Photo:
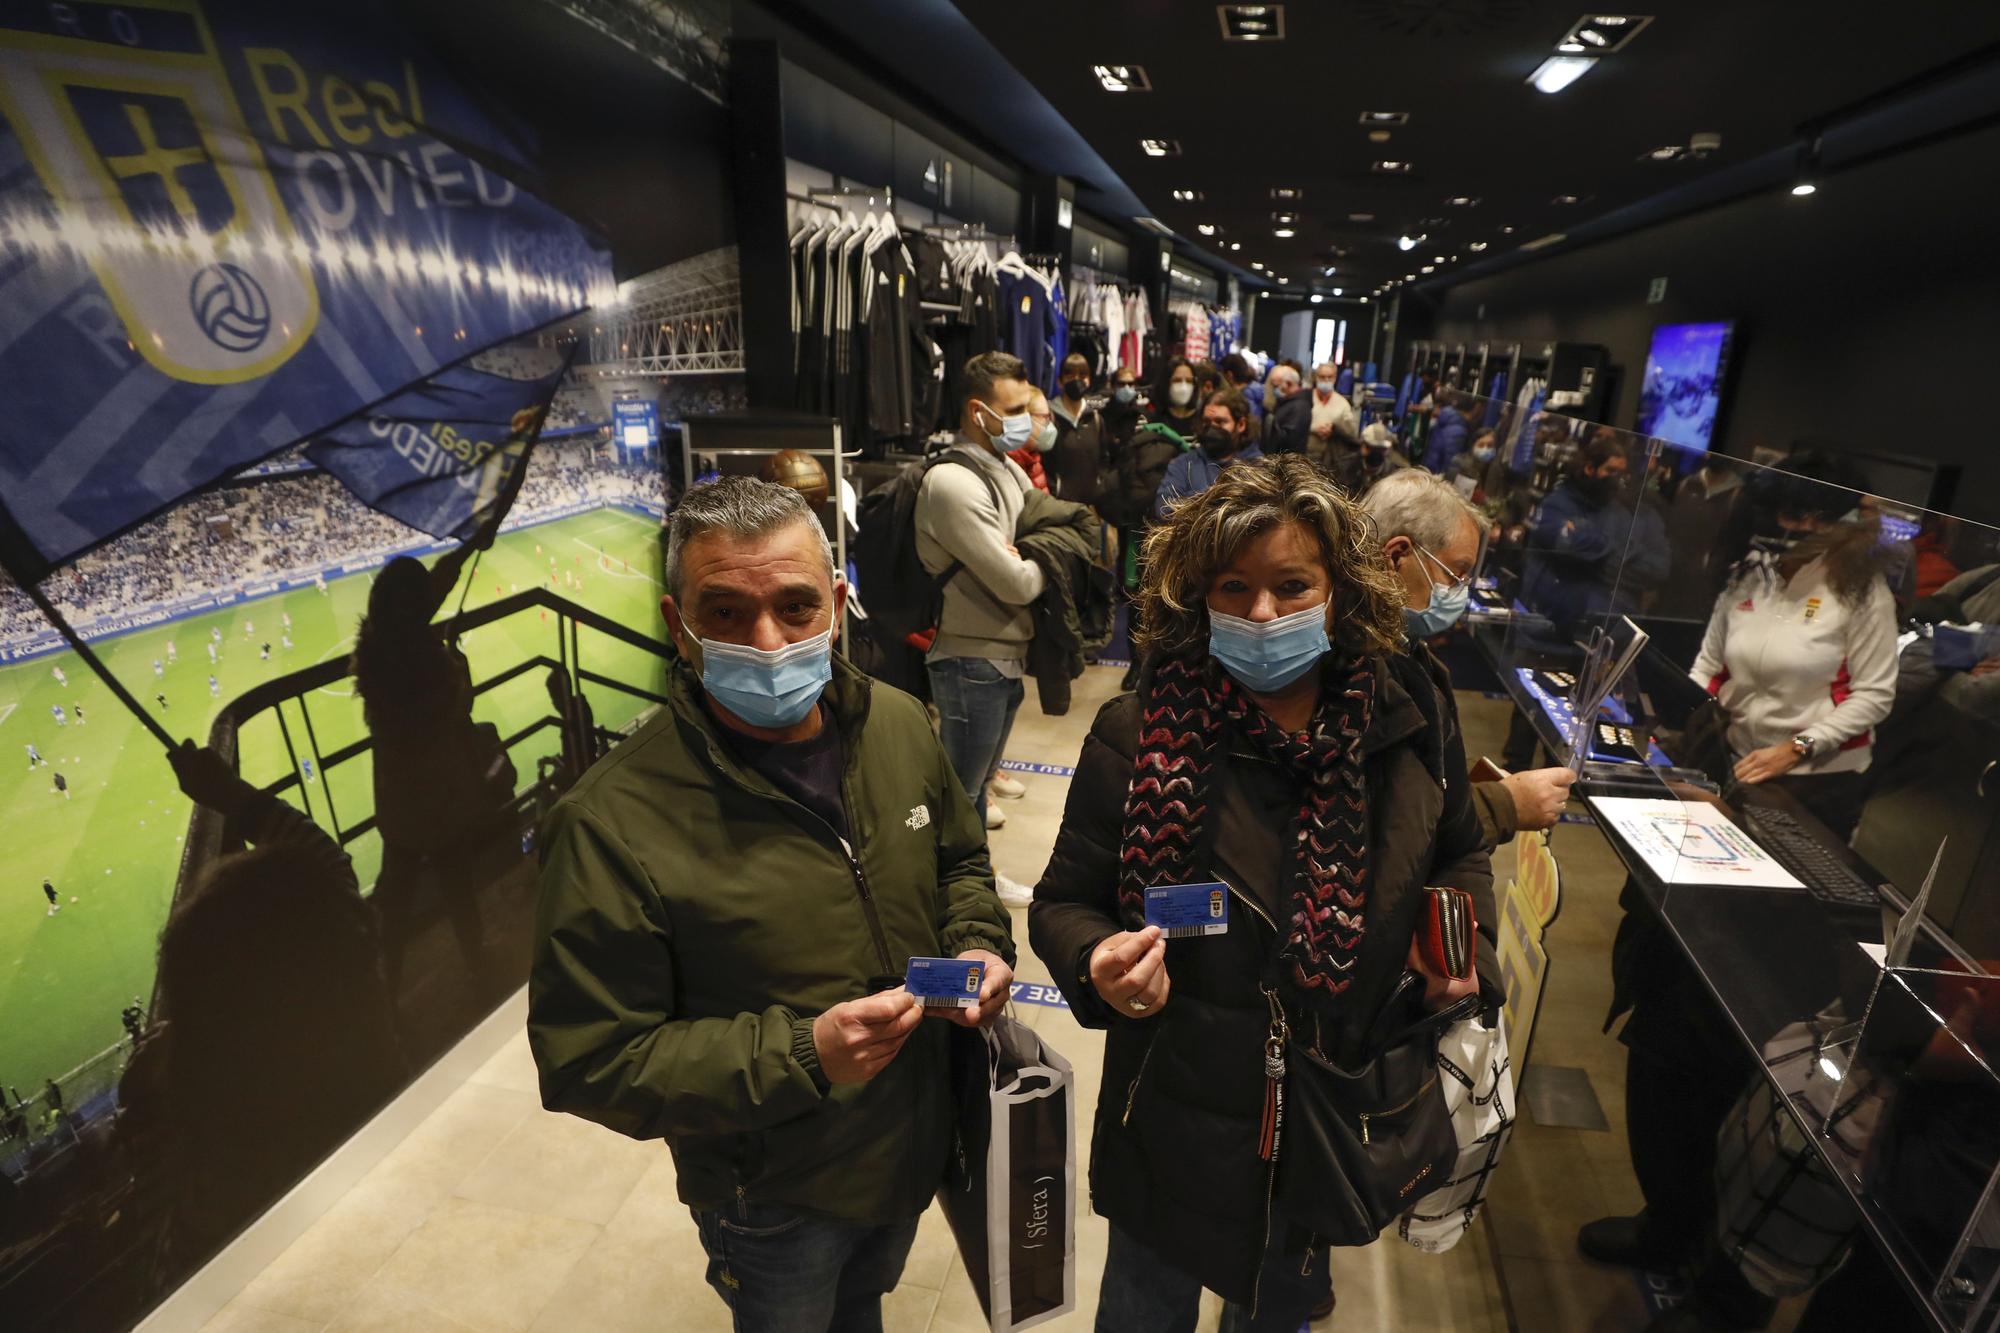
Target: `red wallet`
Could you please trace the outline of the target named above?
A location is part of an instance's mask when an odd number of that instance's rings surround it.
[[[1475,955],[1474,935],[1476,924],[1472,899],[1466,891],[1445,887],[1427,887],[1418,926],[1417,942],[1420,955],[1436,975],[1455,980],[1464,980],[1473,976]]]

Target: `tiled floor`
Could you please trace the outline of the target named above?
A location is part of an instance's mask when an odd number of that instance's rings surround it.
[[[216,1333],[414,1333],[505,1330],[545,1333],[728,1329],[725,1308],[703,1282],[703,1259],[689,1215],[675,1198],[673,1166],[665,1148],[541,1110],[525,1036],[517,1035],[203,1327]],[[1590,1265],[1576,1256],[1574,1230],[1587,1219],[1639,1205],[1623,1146],[1623,1049],[1598,1031],[1608,996],[1608,956],[1622,871],[1593,827],[1564,824],[1553,843],[1564,868],[1565,904],[1548,942],[1553,964],[1532,1058],[1585,1069],[1611,1123],[1607,1132],[1540,1128],[1525,1116],[1493,1186],[1491,1208],[1466,1241],[1445,1256],[1424,1255],[1392,1238],[1334,1256],[1340,1307],[1324,1328],[1420,1333],[1425,1330],[1641,1330],[1648,1319],[1635,1275]],[[888,1302],[885,1321],[892,1332],[973,1333],[985,1326],[951,1240],[934,1209],[924,1220],[904,1281]],[[1060,819],[1067,779],[1029,774],[1025,799],[1003,803],[1009,822],[991,838],[998,869],[1028,884],[1039,878]],[[1070,766],[1099,704],[1116,692],[1118,671],[1105,666],[1087,671],[1067,717],[1041,716],[1030,691],[1008,750],[1009,758]],[[1023,1005],[1018,1013],[1074,1063],[1079,1091],[1078,1124],[1086,1133],[1100,1075],[1101,1036],[1082,1030],[1065,1010]],[[1080,1196],[1078,1310],[1045,1326],[1054,1333],[1090,1328],[1106,1235]],[[1461,695],[1471,755],[1497,754],[1505,729],[1505,704]],[[1046,980],[1046,970],[1024,950],[1021,980]],[[1217,1307],[1209,1297],[1202,1328],[1213,1329]]]

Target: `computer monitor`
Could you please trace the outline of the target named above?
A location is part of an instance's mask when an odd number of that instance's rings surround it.
[[[1636,424],[1637,433],[1690,449],[1709,450],[1718,417],[1735,325],[1730,320],[1706,323],[1666,325],[1655,329],[1647,359]]]

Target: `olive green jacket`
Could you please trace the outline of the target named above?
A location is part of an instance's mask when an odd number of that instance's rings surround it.
[[[953,1131],[945,1020],[928,1017],[893,1061],[869,1083],[827,1086],[810,1035],[814,1015],[901,979],[908,959],[988,948],[1013,963],[1010,915],[997,898],[983,830],[917,700],[861,674],[838,657],[823,699],[843,739],[845,813],[854,838],[851,855],[833,829],[727,750],[691,670],[679,661],[670,668],[667,707],[588,772],[554,808],[544,824],[528,1030],[545,1108],[576,1114],[638,1139],[665,1138],[675,1157],[681,1199],[701,1210],[735,1199],[777,1204],[836,1220],[874,1226],[909,1219],[924,1210],[940,1182]]]

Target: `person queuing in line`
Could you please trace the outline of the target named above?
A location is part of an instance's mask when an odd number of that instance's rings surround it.
[[[1317,365],[1314,371],[1310,420],[1306,451],[1314,461],[1332,469],[1337,476],[1350,464],[1360,445],[1358,418],[1351,403],[1337,391],[1339,370],[1332,362]]]
[[[1236,389],[1243,394],[1250,405],[1252,417],[1261,427],[1265,414],[1263,385],[1257,381],[1247,358],[1240,352],[1232,352],[1222,360],[1219,367],[1227,387]]]
[[[1098,507],[1112,488],[1114,473],[1111,440],[1105,417],[1106,402],[1089,397],[1090,365],[1080,354],[1070,354],[1063,364],[1059,396],[1052,404],[1056,440],[1045,461],[1051,493],[1061,498]]]
[[[880,1299],[894,1287],[946,1166],[955,1127],[945,1027],[898,985],[910,957],[975,958],[986,966],[976,1006],[939,1012],[968,1027],[991,1021],[1008,999],[1014,953],[1008,914],[997,900],[979,815],[919,701],[865,676],[831,651],[846,593],[818,518],[794,489],[732,476],[690,489],[669,521],[662,607],[679,654],[669,668],[666,705],[558,802],[545,826],[527,1030],[545,1104],[642,1140],[666,1138],[708,1261],[707,1278],[745,1333],[880,1327]],[[1026,385],[1013,358],[974,357],[976,412],[996,434],[1025,417]]]
[[[1254,461],[1264,456],[1253,434],[1247,401],[1238,392],[1224,391],[1211,398],[1203,409],[1203,419],[1195,450],[1187,451],[1172,461],[1163,478],[1152,510],[1155,520],[1163,518],[1174,503],[1199,493],[1212,484],[1224,468],[1234,463]]]
[[[1488,493],[1499,489],[1504,484],[1505,470],[1498,457],[1497,434],[1491,430],[1480,430],[1473,435],[1469,447],[1458,453],[1450,460],[1444,473],[1461,495],[1476,506],[1483,505]]]
[[[1410,467],[1409,460],[1395,447],[1394,436],[1386,425],[1376,422],[1363,429],[1360,448],[1344,472],[1336,474],[1343,487],[1356,496],[1362,495],[1379,480]]]
[[[1013,541],[1030,480],[1007,454],[1030,443],[1035,431],[1032,409],[1035,393],[1018,358],[999,352],[977,355],[966,364],[967,395],[959,431],[948,453],[965,466],[935,466],[925,475],[915,506],[916,550],[925,570],[935,577],[956,562],[964,567],[944,585],[937,636],[926,658],[928,682],[939,712],[941,741],[983,824],[988,820],[987,786],[1024,693],[1025,662],[1034,627],[1031,605],[1045,587],[1041,569],[1021,556]],[[1009,905],[1026,905],[1028,889],[1007,879],[1000,888]]]
[[[1312,394],[1301,387],[1301,375],[1291,364],[1282,362],[1272,368],[1267,380],[1267,414],[1261,447],[1266,454],[1292,453],[1305,454],[1310,436],[1312,405]]]
[[[1781,786],[1842,840],[1850,836],[1859,818],[1874,727],[1891,711],[1897,676],[1895,608],[1879,565],[1877,524],[1842,521],[1858,500],[1847,469],[1832,456],[1813,451],[1751,484],[1753,542],[1720,593],[1690,677],[1713,692],[1730,717],[1727,733],[1736,784]],[[1630,1157],[1646,1205],[1637,1216],[1601,1218],[1580,1229],[1578,1247],[1590,1259],[1658,1271],[1699,1257],[1712,1242],[1716,1207],[1713,1182],[1717,1132],[1742,1089],[1759,1071],[1695,967],[1629,879],[1620,901],[1625,910],[1612,954],[1614,998],[1606,1024],[1631,1011],[1620,1036],[1627,1052],[1627,1132]],[[1696,1300],[1724,1327],[1759,1327],[1770,1315],[1769,1300],[1747,1289],[1731,1264],[1704,1263]]]
[[[1316,1029],[1321,1057],[1357,1069],[1372,1056],[1365,1029],[1398,991],[1396,1017],[1413,1016],[1477,991],[1496,998],[1491,869],[1467,789],[1463,752],[1437,680],[1403,650],[1402,591],[1380,559],[1367,520],[1328,475],[1301,457],[1281,456],[1232,466],[1152,530],[1141,597],[1147,663],[1138,690],[1105,704],[1082,747],[1067,809],[1029,916],[1030,941],[1083,1025],[1107,1031],[1099,1106],[1126,1110],[1099,1116],[1090,1155],[1091,1201],[1112,1227],[1097,1309],[1100,1330],[1192,1329],[1204,1286],[1230,1302],[1223,1328],[1293,1331],[1328,1294],[1327,1247],[1274,1207],[1259,1144],[1268,1091],[1264,1051],[1277,1003],[1295,1034]],[[1409,965],[1424,885],[1461,887],[1476,899],[1478,977],[1450,983]],[[1169,941],[1142,920],[1147,886],[1220,880],[1228,886],[1229,927],[1223,935]],[[1336,894],[1354,911],[1316,928]],[[1286,1154],[1313,1150],[1286,1125]],[[1149,774],[1176,775],[1164,790]]]
[[[1452,460],[1460,453],[1467,451],[1472,434],[1476,400],[1469,394],[1447,391],[1440,395],[1440,405],[1425,441],[1422,465],[1431,472],[1441,474],[1446,472]]]
[[[1543,499],[1530,525],[1522,597],[1528,607],[1548,617],[1563,633],[1612,608],[1609,590],[1616,585],[1629,534],[1632,506],[1619,501],[1629,464],[1620,440],[1605,431],[1576,446],[1561,482]]]
[[[1195,367],[1185,357],[1176,357],[1170,362],[1166,382],[1166,402],[1155,415],[1157,420],[1171,428],[1184,438],[1191,438],[1199,431],[1201,416],[1201,399],[1199,395]]]
[[[1462,618],[1469,601],[1469,582],[1479,560],[1485,518],[1448,482],[1420,469],[1407,469],[1383,478],[1360,499],[1361,509],[1372,521],[1384,560],[1397,577],[1404,596],[1404,629],[1416,646],[1447,631]],[[1504,779],[1473,784],[1473,803],[1488,848],[1510,840],[1517,831],[1549,829],[1560,819],[1575,774],[1565,766],[1511,773]]]
[[[1051,489],[1043,458],[1053,449],[1058,437],[1055,415],[1047,398],[1039,388],[1031,392],[1029,410],[1032,428],[1028,443],[1009,452],[1008,458],[1021,468],[1033,487],[1046,493]]]

